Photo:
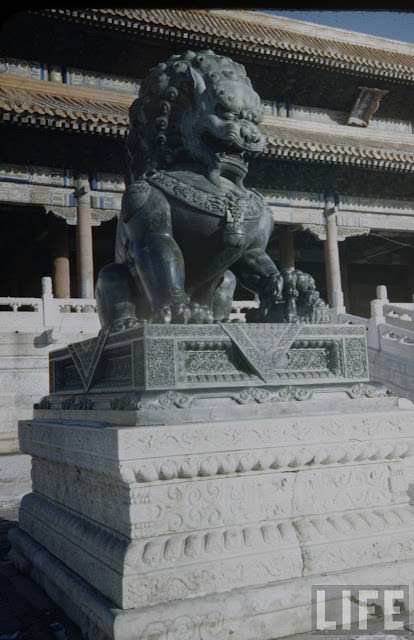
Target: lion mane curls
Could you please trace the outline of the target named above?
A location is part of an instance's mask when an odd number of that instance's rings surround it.
[[[175,161],[186,156],[186,151],[182,144],[182,134],[180,128],[181,115],[188,109],[195,106],[197,97],[207,89],[214,95],[219,92],[219,84],[225,80],[241,82],[252,88],[251,83],[243,66],[227,57],[215,54],[212,50],[202,50],[198,52],[191,51],[173,55],[165,61],[152,68],[142,83],[138,97],[132,104],[129,111],[130,128],[126,143],[132,181],[150,169],[166,169]]]

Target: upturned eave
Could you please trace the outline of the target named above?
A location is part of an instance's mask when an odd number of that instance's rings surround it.
[[[191,48],[195,44],[197,48],[201,46],[221,49],[259,59],[290,62],[332,70],[411,84],[414,80],[414,45],[345,30],[329,28],[324,26],[253,11],[238,10],[157,8],[153,9],[108,8],[75,9],[69,8],[35,10],[36,12],[56,19],[82,23],[98,28],[129,32],[164,40],[184,42]]]

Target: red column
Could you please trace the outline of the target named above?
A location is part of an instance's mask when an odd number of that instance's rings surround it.
[[[69,257],[68,234],[68,227],[66,222],[62,221],[56,221],[55,225],[54,236],[53,267],[54,294],[56,298],[70,298],[70,268]]]
[[[77,206],[76,248],[77,266],[78,294],[80,298],[94,298],[94,282],[92,228],[91,224],[92,218],[92,212],[90,204],[90,187],[89,182],[86,176],[82,175],[77,180],[76,186]]]
[[[327,279],[328,301],[330,308],[336,308],[343,305],[343,300],[340,265],[337,228],[336,211],[335,204],[332,197],[327,197],[325,209],[326,223],[325,258],[325,264]]]

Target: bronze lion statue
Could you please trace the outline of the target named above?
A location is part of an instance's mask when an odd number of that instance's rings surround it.
[[[144,321],[159,323],[207,323],[228,321],[236,282],[258,295],[261,307],[247,319],[257,322],[327,321],[327,308],[313,290],[311,277],[301,272],[280,272],[266,251],[273,224],[272,216],[261,195],[243,186],[250,159],[264,151],[265,139],[258,127],[263,115],[260,98],[254,90],[243,66],[210,50],[175,55],[151,69],[130,109],[130,130],[127,141],[129,160],[129,183],[124,194],[116,238],[115,263],[105,266],[99,274],[96,290],[98,311],[103,328],[116,329]]]

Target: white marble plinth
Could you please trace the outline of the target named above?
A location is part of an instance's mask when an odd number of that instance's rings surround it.
[[[408,585],[412,592],[414,576],[414,561],[399,563],[383,563],[375,567],[369,566],[317,576],[308,576],[252,588],[243,588],[196,597],[155,605],[124,610],[118,608],[38,543],[19,529],[12,529],[10,536],[13,546],[12,557],[17,566],[26,571],[80,627],[85,637],[91,640],[274,640],[302,633],[301,640],[308,640],[311,636],[311,585],[364,585],[368,584],[389,585]]]
[[[378,411],[364,398],[347,413],[330,411],[270,418],[173,425],[136,426],[58,419],[51,410],[48,418],[21,422],[19,428],[21,450],[33,456],[33,492],[22,499],[18,529],[12,535],[15,562],[26,564],[36,578],[73,618],[77,607],[82,610],[86,635],[119,640],[185,639],[266,640],[310,630],[310,587],[311,583],[360,584],[410,584],[409,566],[414,565],[414,509],[408,505],[406,465],[414,453],[414,409],[391,408],[385,399],[378,398]],[[79,578],[87,596],[86,602],[74,587]]]

